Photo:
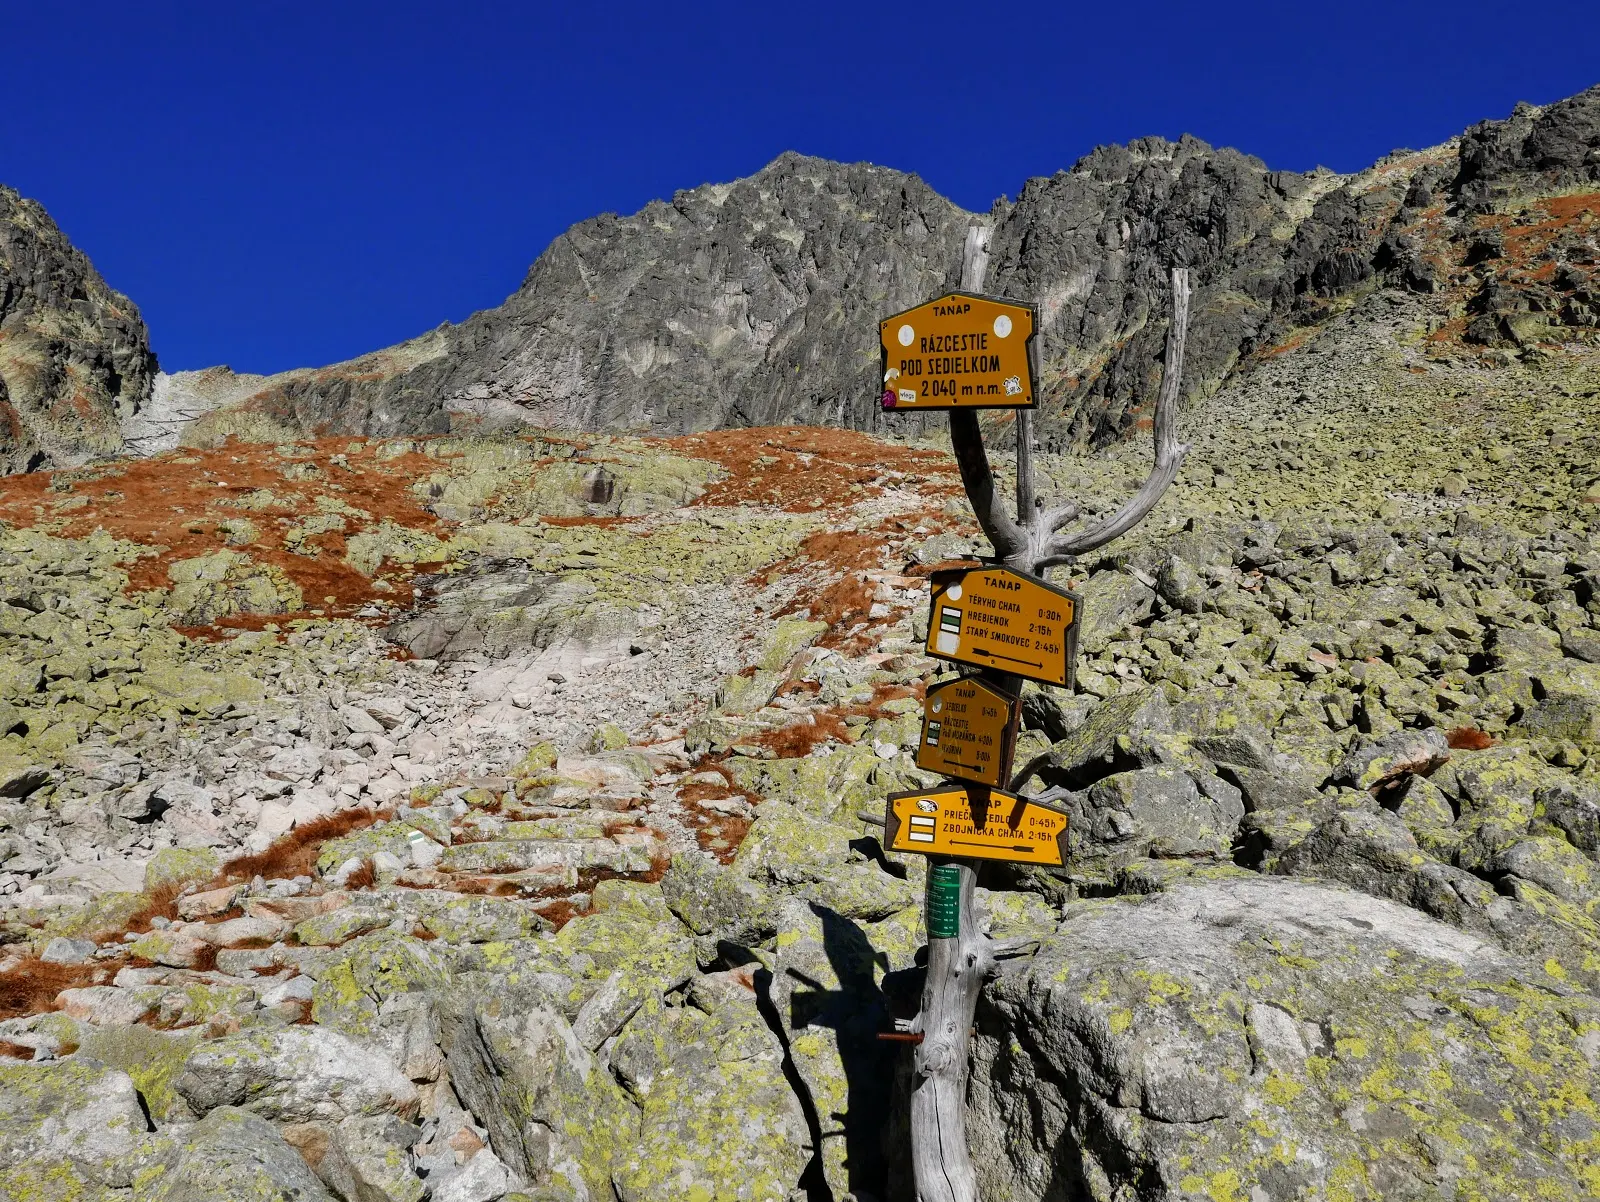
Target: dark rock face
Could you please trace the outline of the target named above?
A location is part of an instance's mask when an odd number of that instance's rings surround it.
[[[134,303],[108,287],[83,253],[71,245],[41,206],[0,185],[0,472],[74,466],[94,458],[116,454],[122,447],[120,419],[130,416],[148,398],[157,367],[144,324]]]
[[[279,376],[250,404],[306,429],[372,434],[435,431],[448,424],[448,410],[564,428],[682,432],[730,425],[804,423],[878,429],[876,319],[956,285],[964,230],[975,219],[910,175],[864,164],[844,165],[787,154],[746,180],[694,189],[628,217],[605,215],[572,227],[547,249],[506,304],[396,348],[324,370]],[[1442,286],[1423,242],[1427,212],[1487,212],[1501,196],[1579,187],[1600,179],[1600,87],[1541,110],[1526,108],[1468,131],[1459,148],[1397,153],[1356,176],[1272,171],[1257,159],[1188,137],[1098,148],[1068,171],[1028,181],[1015,205],[996,203],[987,290],[1041,305],[1041,438],[1049,448],[1110,442],[1135,428],[1159,387],[1171,266],[1187,265],[1195,282],[1185,386],[1190,396],[1213,392],[1242,361],[1327,318],[1339,299],[1370,286],[1431,294]],[[1592,323],[1585,279],[1559,277],[1545,306],[1568,325]],[[1536,330],[1502,335],[1501,304],[1480,297],[1484,340],[1532,337]],[[921,419],[896,414],[893,428],[910,434]]]
[[[1540,110],[1522,104],[1504,121],[1485,121],[1466,131],[1460,147],[1460,168],[1454,184],[1463,210],[1470,212],[1492,212],[1501,202],[1528,195],[1600,184],[1600,85]]]
[[[1067,172],[1031,181],[994,236],[991,285],[1002,294],[1032,297],[1042,308],[1046,441],[1107,440],[1133,424],[1159,384],[1170,266],[1188,264],[1199,286],[1189,336],[1188,367],[1191,382],[1214,382],[1266,334],[1271,319],[1300,300],[1337,296],[1371,275],[1370,256],[1349,250],[1358,204],[1331,174],[1307,177],[1268,170],[1256,159],[1186,137],[1178,143],[1152,138],[1096,150]]]

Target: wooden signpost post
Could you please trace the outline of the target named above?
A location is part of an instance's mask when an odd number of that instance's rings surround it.
[[[988,260],[988,228],[971,228],[964,253],[962,290],[880,322],[884,410],[949,409],[952,443],[965,490],[996,556],[982,566],[934,574],[926,651],[936,657],[982,671],[928,687],[917,764],[951,779],[935,789],[889,796],[882,825],[887,850],[929,856],[926,911],[927,971],[919,1015],[896,1038],[916,1042],[911,1114],[912,1156],[917,1202],[978,1202],[977,1179],[967,1145],[964,1112],[972,1027],[979,991],[1007,956],[1029,953],[1035,944],[992,941],[978,927],[974,898],[977,866],[984,860],[1062,866],[1066,857],[1067,815],[1043,801],[1008,793],[1023,679],[1072,688],[1082,599],[1042,579],[1047,570],[1126,533],[1148,514],[1175,477],[1188,447],[1177,441],[1175,422],[1190,291],[1186,269],[1172,269],[1173,310],[1154,422],[1155,466],[1140,491],[1112,514],[1080,530],[1064,532],[1081,514],[1075,502],[1046,505],[1033,486],[1031,409],[1036,402],[1036,307],[981,294]],[[985,408],[1017,409],[1017,498],[1015,519],[998,496],[975,412]]]

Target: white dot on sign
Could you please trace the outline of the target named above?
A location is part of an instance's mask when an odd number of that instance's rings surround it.
[[[942,710],[942,699],[935,699],[931,705],[932,712],[936,714],[940,713]]]
[[[993,328],[995,335],[999,338],[1006,338],[1012,330],[1012,320],[1007,314],[1000,314],[994,319]]]
[[[903,346],[910,346],[915,338],[915,333],[913,328],[908,323],[900,327],[897,334],[899,343]]]
[[[946,596],[952,600],[960,600],[963,594],[962,586],[958,584],[951,586],[947,591]]]

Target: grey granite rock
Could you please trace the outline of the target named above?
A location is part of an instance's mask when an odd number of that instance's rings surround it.
[[[981,1002],[967,1122],[983,1196],[1055,1199],[1079,1197],[1287,1197],[1337,1193],[1337,1181],[1361,1180],[1369,1196],[1415,1199],[1448,1196],[1467,1181],[1490,1196],[1586,1195],[1588,1120],[1576,1124],[1552,1093],[1600,1085],[1587,1031],[1597,1019],[1593,998],[1527,985],[1540,971],[1480,939],[1404,907],[1351,891],[1292,880],[1251,879],[1181,884],[1153,898],[1086,901],[1068,906],[1065,923],[1027,967],[1004,976]],[[1515,1030],[1529,1054],[1518,1064],[1501,1052],[1497,1032]],[[1491,1142],[1505,1151],[1491,1163],[1474,1155]]]
[[[224,1198],[237,1202],[335,1202],[333,1197],[294,1148],[265,1120],[246,1110],[222,1106],[183,1133],[182,1140],[149,1186],[137,1192],[140,1202],[212,1202]]]

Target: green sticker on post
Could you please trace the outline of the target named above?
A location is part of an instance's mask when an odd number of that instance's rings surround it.
[[[929,938],[954,938],[959,936],[961,884],[960,869],[952,865],[935,865],[930,868],[927,879],[926,922]]]

